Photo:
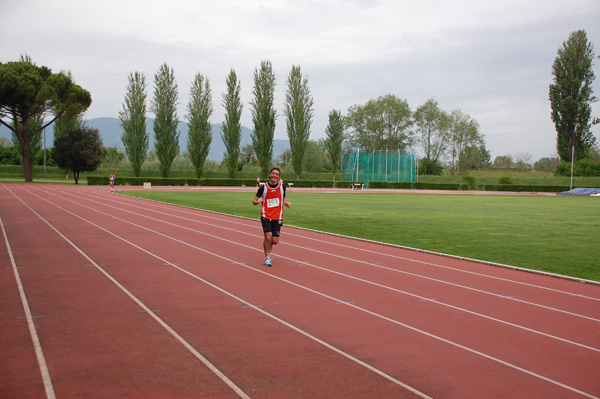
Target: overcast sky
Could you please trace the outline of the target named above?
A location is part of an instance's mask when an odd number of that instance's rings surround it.
[[[254,72],[262,60],[270,60],[277,75],[276,106],[278,113],[276,138],[287,139],[283,109],[287,77],[293,65],[299,65],[307,78],[316,105],[310,139],[324,138],[330,110],[339,109],[345,114],[349,107],[389,93],[406,100],[413,111],[430,98],[437,100],[441,109],[448,111],[459,109],[477,120],[492,156],[529,154],[532,161],[555,154],[556,134],[550,116],[548,88],[552,80],[551,67],[559,47],[573,31],[584,29],[594,46],[596,56],[600,55],[600,2],[596,0],[505,0],[501,1],[387,0],[102,0],[1,0],[0,5],[0,62],[16,61],[23,54],[28,54],[36,64],[49,67],[55,72],[70,70],[77,84],[91,92],[93,102],[85,118],[117,117],[122,106],[129,74],[135,71],[143,72],[149,84],[149,100],[152,96],[154,75],[163,62],[174,69],[179,89],[179,120],[185,119],[190,87],[196,73],[202,73],[212,85],[214,112],[210,122],[222,123],[224,119],[222,100],[227,75],[234,68],[241,83],[244,108],[241,124],[252,129],[250,106]],[[594,95],[600,97],[600,59],[595,59]],[[600,117],[600,102],[593,105],[593,114]],[[592,130],[600,141],[600,126]]]

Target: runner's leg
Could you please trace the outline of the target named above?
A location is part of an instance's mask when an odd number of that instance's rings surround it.
[[[264,257],[269,256],[269,251],[271,244],[273,240],[272,233],[270,232],[264,234],[263,247],[265,255],[266,256]]]

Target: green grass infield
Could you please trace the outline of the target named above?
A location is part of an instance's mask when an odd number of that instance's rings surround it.
[[[600,233],[600,197],[560,196],[478,195],[339,193],[297,193],[287,194],[293,208],[285,210],[284,224],[453,255],[596,281],[600,281],[600,260],[598,248]],[[186,191],[132,191],[125,194],[234,215],[259,218],[259,209],[251,204],[254,193]]]

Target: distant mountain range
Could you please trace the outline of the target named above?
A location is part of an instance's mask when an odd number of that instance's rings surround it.
[[[123,145],[121,141],[121,136],[123,132],[119,119],[107,117],[88,119],[86,122],[89,127],[98,129],[102,138],[104,147],[116,147],[123,152]],[[219,162],[224,158],[225,146],[221,138],[221,124],[212,124],[212,141],[209,152],[208,159]],[[180,148],[182,152],[186,151],[187,146],[188,126],[186,122],[180,122],[177,129],[180,133]],[[273,145],[273,156],[274,158],[282,154],[285,150],[290,148],[288,140],[275,139]],[[253,130],[242,126],[241,148],[252,143],[251,135]],[[148,118],[146,121],[146,129],[150,139],[150,149],[154,149],[154,144],[153,119]],[[53,124],[46,129],[46,147],[52,147],[54,135],[53,132]],[[3,125],[0,128],[0,136],[11,138],[11,131]]]

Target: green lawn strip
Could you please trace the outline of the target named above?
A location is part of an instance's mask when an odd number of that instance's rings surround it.
[[[476,259],[549,272],[591,280],[600,281],[600,263],[598,259],[598,238],[600,234],[600,199],[591,197],[555,196],[465,195],[322,193],[289,193],[288,198],[292,205],[285,215],[285,224]],[[187,191],[131,191],[129,195],[258,219],[259,209],[250,203],[254,193]]]

